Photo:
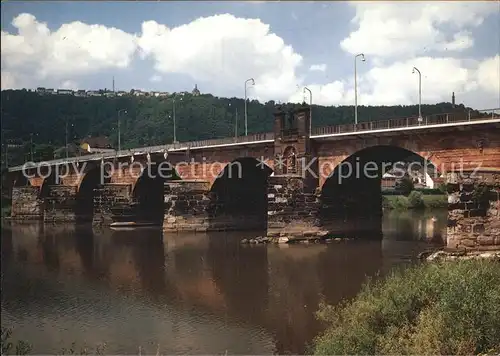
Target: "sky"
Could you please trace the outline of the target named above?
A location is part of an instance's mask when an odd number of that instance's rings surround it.
[[[111,88],[115,77],[115,90],[139,89],[171,92],[191,91],[196,84],[201,92],[223,97],[244,97],[246,79],[254,78],[255,85],[248,82],[247,97],[261,101],[298,102],[310,100],[309,94],[304,95],[304,86],[311,90],[313,103],[324,105],[354,105],[356,86],[359,105],[411,105],[419,102],[419,76],[413,67],[421,72],[422,103],[450,102],[453,91],[457,102],[479,109],[500,108],[500,1],[461,1],[323,2],[319,1],[285,2],[245,1],[241,2],[179,1],[153,1],[33,2],[7,1],[1,3],[1,89],[48,87],[52,88],[91,89]],[[356,65],[357,86],[354,82]]]

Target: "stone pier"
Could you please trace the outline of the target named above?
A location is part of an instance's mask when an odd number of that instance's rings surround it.
[[[94,189],[93,206],[94,204],[93,219],[93,224],[98,225],[108,225],[112,223],[112,213],[111,209],[118,206],[129,206],[131,202],[131,184],[111,183],[106,183],[100,185]]]
[[[11,218],[17,220],[43,220],[44,212],[44,201],[40,195],[41,187],[26,186],[24,187],[14,187],[12,190],[12,203]]]
[[[450,177],[447,187],[448,191],[448,200],[449,206],[447,236],[447,247],[451,249],[470,250],[495,250],[500,249],[500,174],[484,173],[477,173],[472,176],[461,178],[454,176]]]
[[[206,231],[210,229],[210,217],[208,211],[208,207],[210,203],[210,199],[208,195],[209,191],[210,183],[203,181],[177,181],[165,183],[164,196],[164,202],[165,212],[163,226],[164,231]]]
[[[320,205],[319,200],[314,192],[306,193],[304,187],[304,181],[301,177],[287,176],[273,176],[269,178],[268,193],[268,216],[267,233],[269,237],[280,236],[312,236],[317,235],[320,231],[320,225],[318,215]]]
[[[76,197],[77,187],[73,186],[55,185],[48,186],[48,193],[45,198],[44,217],[44,222],[75,222],[77,217],[76,204],[77,206]]]

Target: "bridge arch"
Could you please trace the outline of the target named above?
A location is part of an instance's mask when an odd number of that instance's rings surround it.
[[[267,192],[268,178],[274,171],[265,163],[251,157],[240,157],[227,164],[215,180],[211,187],[210,194],[210,199],[209,214],[215,224],[226,225],[229,229],[233,226],[244,229],[262,229],[266,227],[267,221]]]
[[[56,175],[55,171],[52,171],[48,176],[41,179],[41,183],[40,187],[39,198],[43,199],[48,197],[50,193],[50,186],[55,185],[57,184],[56,179]]]
[[[16,174],[12,176],[11,185],[13,187],[21,187],[32,186],[31,183],[31,182],[23,172],[17,172]]]
[[[424,158],[421,154],[398,146],[380,145],[364,148],[355,152],[344,159],[334,167],[333,171],[329,174],[321,188],[321,217],[326,220],[331,218],[347,220],[351,218],[379,218],[382,214],[382,203],[381,180],[383,175],[392,169],[396,170],[396,177],[401,178],[405,175],[414,176],[409,172],[413,169],[421,169],[429,174],[432,178],[441,176],[440,168],[430,161],[428,157]],[[410,162],[409,166],[405,167],[402,162]]]
[[[95,190],[101,184],[109,183],[110,179],[103,173],[100,165],[95,164],[86,169],[86,171],[79,180],[76,193],[76,215],[78,219],[91,221],[93,216],[94,208],[94,202]]]
[[[140,174],[132,188],[132,208],[138,220],[159,223],[163,222],[164,212],[164,183],[171,180],[179,180],[181,179],[173,165],[167,162],[163,162],[160,164],[153,162],[142,168]]]

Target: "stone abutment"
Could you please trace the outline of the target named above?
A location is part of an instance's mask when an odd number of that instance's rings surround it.
[[[462,177],[450,176],[447,184],[449,209],[448,216],[447,241],[447,247],[451,249],[468,250],[493,250],[500,249],[500,174],[496,173],[475,173],[475,174]]]

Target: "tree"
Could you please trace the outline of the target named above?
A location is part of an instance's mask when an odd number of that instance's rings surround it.
[[[410,177],[404,176],[399,182],[396,187],[396,190],[400,192],[402,195],[407,196],[413,191],[414,187],[413,181],[409,178]]]

